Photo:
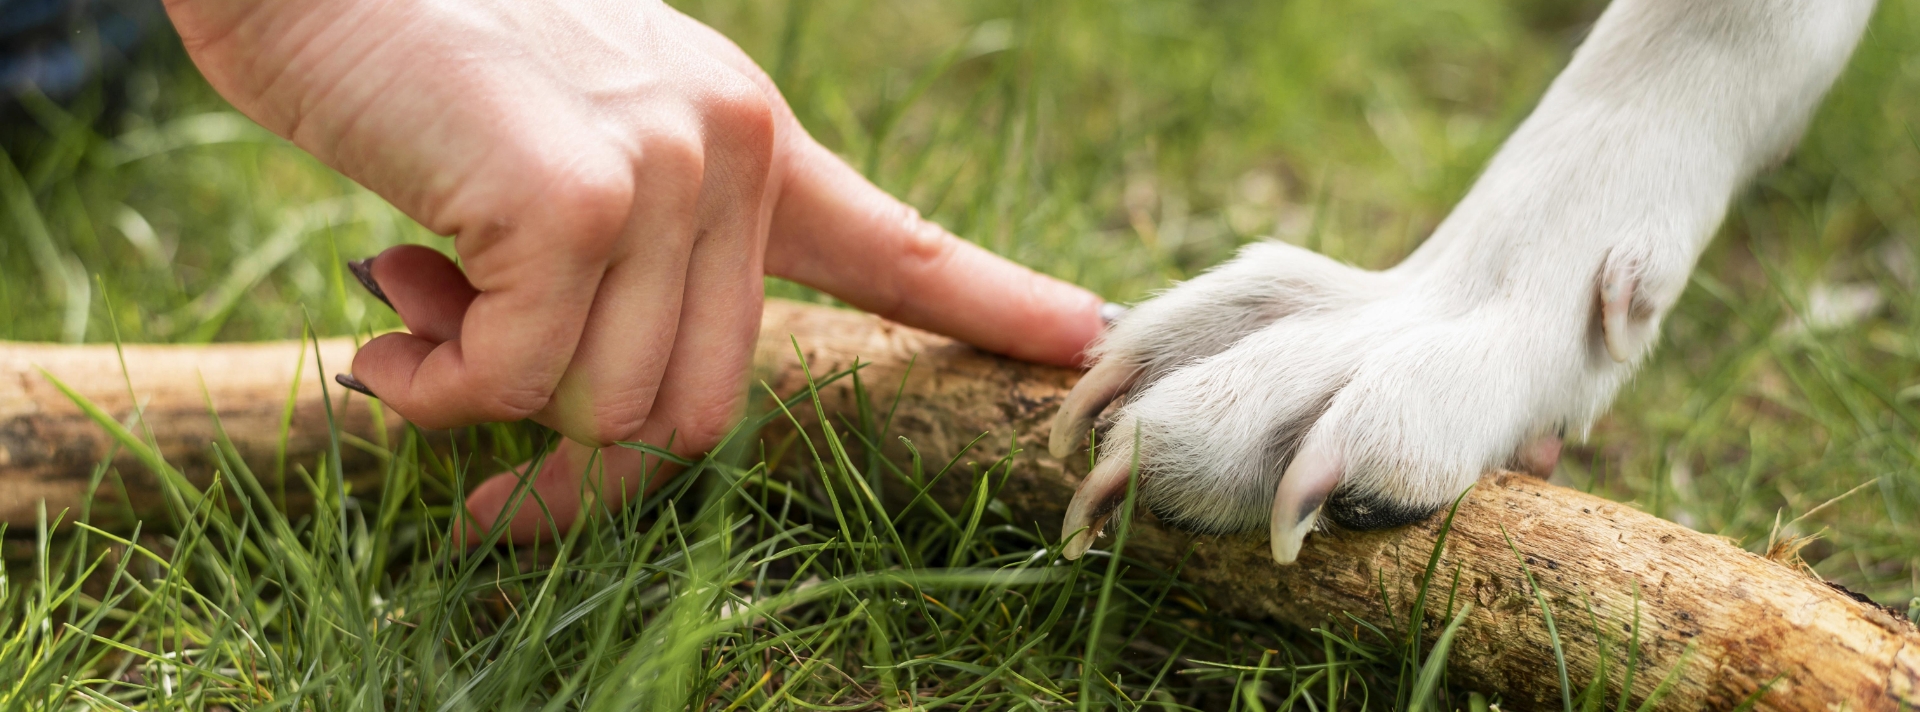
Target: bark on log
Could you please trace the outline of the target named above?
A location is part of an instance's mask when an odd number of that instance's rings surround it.
[[[313,344],[288,341],[205,346],[125,345],[124,358],[114,347],[0,342],[0,519],[13,531],[31,531],[43,500],[50,517],[65,509],[78,513],[96,465],[111,451],[125,490],[110,481],[101,486],[93,503],[96,524],[117,525],[127,512],[139,517],[157,516],[165,510],[158,478],[123,448],[115,451],[113,438],[46,378],[41,369],[73,388],[143,439],[150,428],[159,454],[203,488],[214,471],[209,446],[215,439],[213,412],[237,450],[269,487],[276,461],[311,466],[330,441]],[[388,410],[377,420],[370,400],[329,383],[341,432],[378,442],[399,433],[405,422]],[[319,355],[328,370],[346,371],[357,346],[351,339],[322,340]],[[356,486],[372,486],[375,456],[360,448],[342,447],[344,470],[363,479]],[[294,486],[288,493],[294,507],[302,506],[304,487]],[[289,426],[284,460],[280,449],[283,421]],[[285,420],[291,398],[291,421]]]
[[[1438,567],[1443,592],[1458,571],[1460,596],[1474,605],[1455,641],[1450,670],[1471,687],[1500,692],[1510,710],[1560,707],[1556,665],[1536,593],[1554,610],[1570,676],[1577,685],[1591,678],[1604,648],[1616,671],[1635,635],[1643,663],[1634,679],[1634,697],[1644,697],[1685,658],[1662,709],[1726,709],[1759,692],[1758,710],[1897,710],[1920,706],[1920,631],[1903,618],[1790,568],[1623,505],[1511,473],[1492,473],[1463,500]],[[863,361],[867,393],[883,410],[906,377],[893,429],[927,453],[953,454],[983,432],[973,459],[988,462],[1003,455],[1011,435],[1020,452],[999,496],[1020,523],[1053,531],[1085,466],[1084,458],[1054,459],[1045,455],[1046,420],[1077,374],[999,359],[948,340],[855,313],[779,302],[768,304],[756,363],[775,390],[789,394],[805,383],[788,335],[797,338],[816,375]],[[1382,532],[1323,532],[1310,536],[1295,567],[1274,566],[1259,536],[1205,538],[1172,530],[1145,516],[1135,523],[1127,553],[1169,568],[1186,555],[1182,575],[1208,594],[1208,604],[1232,614],[1275,618],[1305,627],[1346,624],[1345,613],[1386,629],[1403,628],[1442,521]],[[76,347],[0,344],[0,520],[29,525],[43,497],[51,510],[80,503],[92,466],[107,453],[107,439],[38,371],[41,366],[122,419],[134,404],[112,347]],[[241,452],[258,463],[272,463],[300,346],[291,343],[201,347],[128,346],[127,373],[162,452],[189,473],[205,474],[209,399]],[[310,352],[295,400],[289,462],[311,460],[327,439]],[[380,439],[367,400],[355,397],[335,402],[345,431]],[[851,408],[856,394],[843,382],[822,392],[829,411]],[[348,364],[352,343],[328,340],[320,354],[336,370]],[[145,470],[129,460],[116,463],[138,501]],[[1445,623],[1446,612],[1434,609],[1421,624],[1430,637]]]

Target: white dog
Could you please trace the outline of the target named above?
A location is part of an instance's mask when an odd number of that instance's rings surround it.
[[[1350,529],[1375,529],[1417,522],[1449,504],[1486,470],[1507,465],[1550,472],[1566,432],[1584,435],[1655,341],[1658,328],[1735,195],[1752,176],[1788,154],[1863,32],[1875,0],[1615,0],[1532,113],[1432,237],[1400,265],[1380,273],[1361,270],[1280,242],[1251,245],[1230,262],[1169,290],[1120,318],[1094,349],[1095,365],[1070,394],[1053,424],[1051,450],[1062,457],[1075,449],[1106,405],[1122,397],[1096,467],[1079,488],[1063,524],[1069,559],[1084,554],[1122,496],[1137,453],[1142,502],[1173,523],[1204,531],[1234,531],[1268,523],[1274,559],[1290,564],[1322,516]]]

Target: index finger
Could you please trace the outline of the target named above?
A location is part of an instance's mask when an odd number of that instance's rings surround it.
[[[777,205],[767,253],[768,272],[826,291],[856,307],[905,324],[946,334],[988,350],[1026,360],[1063,365],[1078,364],[1088,343],[1101,332],[1101,299],[1090,291],[1034,271],[962,239],[920,217],[916,210],[883,192],[816,142],[803,138]]]

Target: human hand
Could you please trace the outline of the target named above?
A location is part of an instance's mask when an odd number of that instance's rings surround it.
[[[275,0],[167,0],[168,12],[202,73],[239,110],[375,192],[436,233],[453,236],[460,265],[423,246],[395,247],[355,269],[394,306],[410,333],[380,335],[357,353],[352,377],[412,422],[431,429],[532,418],[569,438],[533,485],[558,525],[572,521],[585,497],[638,493],[653,459],[630,449],[607,449],[604,489],[582,493],[581,473],[594,447],[636,439],[694,456],[716,445],[738,412],[761,311],[763,274],[793,279],[889,319],[940,332],[1019,359],[1072,364],[1100,328],[1098,297],[959,240],[876,188],[806,134],[763,72],[725,37],[658,2]],[[510,473],[486,482],[469,496],[469,509],[482,529],[498,518],[518,481]],[[510,536],[529,540],[546,522],[538,506],[516,513]]]

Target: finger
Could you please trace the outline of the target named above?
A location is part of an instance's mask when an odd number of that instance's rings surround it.
[[[720,442],[739,413],[759,331],[763,299],[763,268],[756,234],[758,219],[750,211],[745,217],[705,231],[707,236],[695,246],[688,272],[686,304],[681,315],[680,328],[652,414],[638,432],[641,441],[690,457],[703,454]]]
[[[719,442],[737,415],[759,321],[758,301],[746,309],[725,314],[710,314],[694,306],[710,301],[690,301],[681,318],[688,325],[699,324],[701,328],[687,328],[677,342],[649,416],[630,440],[654,445],[685,458],[698,458]],[[634,501],[677,474],[679,467],[645,452],[618,446],[597,450],[567,438],[536,475],[532,491],[540,495],[546,509],[522,501],[515,510],[514,495],[521,475],[510,472],[495,476],[470,493],[466,502],[472,518],[484,533],[504,514],[512,514],[506,537],[518,543],[532,542],[568,525],[593,502],[600,501],[613,509]],[[470,534],[469,543],[480,541]]]
[[[632,438],[650,415],[680,329],[692,232],[692,199],[678,206],[656,203],[656,207],[636,211],[632,255],[611,265],[596,298],[573,358],[555,391],[553,401],[535,418],[575,441],[599,447]]]
[[[700,198],[701,238],[692,248],[685,280],[685,295],[677,334],[650,413],[633,439],[663,449],[687,459],[697,459],[719,444],[738,416],[759,331],[763,296],[761,244],[766,219],[760,198],[766,172],[764,165],[723,169],[724,178],[711,182]],[[676,473],[677,468],[655,456],[624,450],[640,457],[608,457],[607,497],[619,491],[630,497],[661,484]]]
[[[1067,560],[1077,560],[1089,550],[1114,511],[1124,498],[1136,458],[1132,439],[1128,438],[1104,456],[1078,487],[1070,503],[1063,521],[1061,537],[1067,540],[1062,553]],[[1132,420],[1124,420],[1113,428],[1112,433],[1132,432]]]
[[[695,459],[716,445],[736,418],[759,329],[763,282],[760,244],[767,218],[762,199],[766,165],[737,165],[738,151],[713,152],[716,173],[687,204],[660,211],[658,218],[639,221],[643,225],[678,225],[640,247],[649,254],[617,264],[615,270],[635,269],[632,279],[610,273],[603,292],[654,295],[632,302],[639,308],[670,303],[673,308],[628,314],[603,309],[597,300],[590,330],[560,391],[566,395],[575,376],[598,385],[589,392],[603,440],[638,440]],[[548,509],[562,526],[571,522],[585,502],[603,501],[610,507],[625,505],[673,476],[679,468],[655,456],[621,446],[601,449],[596,468],[586,471],[590,448],[570,442],[560,449],[568,455],[540,473],[533,487],[548,498]],[[475,491],[468,502],[475,519],[491,523],[510,502],[517,479],[496,478]],[[507,528],[515,541],[526,541],[554,528],[540,509],[520,506]],[[647,363],[623,369],[619,359],[644,351]],[[610,425],[603,419],[609,414],[638,418],[638,423]],[[613,382],[639,389],[629,396],[619,396]],[[604,373],[587,373],[580,368],[597,361]],[[652,337],[627,326],[648,323]],[[657,294],[667,285],[678,291],[670,296]],[[645,380],[632,379],[632,371],[645,370]],[[671,252],[655,245],[677,244]],[[665,270],[650,277],[645,270]]]
[[[1306,536],[1315,527],[1324,504],[1343,476],[1344,464],[1338,454],[1320,437],[1310,434],[1305,443],[1289,464],[1278,485],[1270,520],[1270,546],[1275,561],[1281,564],[1291,564],[1296,561]]]
[[[566,436],[534,476],[530,491],[541,496],[540,507],[514,495],[521,485],[519,474],[508,472],[491,478],[468,495],[466,508],[483,533],[502,516],[510,517],[505,537],[515,543],[529,543],[557,533],[598,500],[619,507],[643,490],[651,472],[661,465],[642,453],[622,447],[604,447],[620,440],[637,440],[654,407],[679,326],[687,260],[684,237],[689,230],[669,229],[675,237],[641,242],[637,258],[624,260],[610,268],[575,357],[556,389],[553,401],[536,417]],[[664,221],[690,224],[690,220],[661,217]]]
[[[1035,272],[963,240],[918,216],[917,212],[872,185],[842,161],[811,140],[801,140],[775,208],[767,256],[769,273],[826,291],[856,307],[905,324],[946,334],[988,350],[1026,360],[1063,365],[1077,364],[1085,348],[1101,330],[1100,299],[1084,289]]]
[[[501,540],[524,544],[543,539],[557,538],[587,504],[589,496],[581,484],[605,466],[597,450],[562,438],[555,449],[540,461],[538,470],[530,472],[531,463],[524,463],[488,479],[466,496],[467,523],[459,533],[461,546],[470,546],[482,542],[502,516],[511,513],[512,518]]]
[[[353,375],[409,421],[431,429],[524,419],[546,407],[571,358],[608,261],[608,250],[629,215],[631,176],[561,182],[517,212],[519,220],[467,225],[458,236],[468,281],[481,292],[468,304],[456,337],[439,343],[418,335],[386,335],[369,343],[355,356]],[[376,260],[375,273],[385,274]]]
[[[479,544],[502,516],[511,515],[501,540],[522,544],[558,538],[584,513],[604,505],[609,512],[628,505],[653,488],[640,485],[664,483],[676,471],[662,464],[658,458],[622,446],[597,449],[564,438],[545,459],[524,492],[520,491],[527,471],[526,463],[492,477],[469,493],[466,500],[468,526],[461,531],[461,546]]]
[[[1120,394],[1131,388],[1142,372],[1139,367],[1122,359],[1109,358],[1098,363],[1078,381],[1063,402],[1053,421],[1048,451],[1055,457],[1065,457],[1071,453],[1088,433],[1099,413]]]
[[[439,251],[421,245],[398,245],[358,264],[356,274],[376,296],[380,296],[395,310],[410,333],[434,344],[459,338],[462,318],[478,293],[455,263]]]
[[[572,362],[555,390],[554,400],[535,419],[575,441],[601,448],[635,436],[652,408],[679,328],[686,257],[683,245],[661,245],[658,259],[626,260],[611,267],[596,300]]]

